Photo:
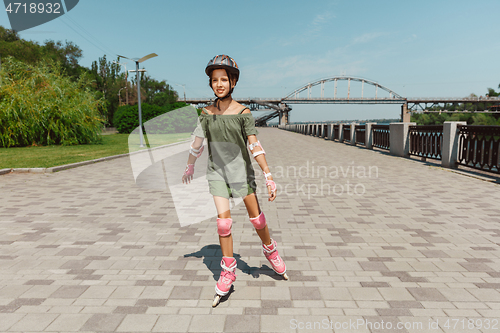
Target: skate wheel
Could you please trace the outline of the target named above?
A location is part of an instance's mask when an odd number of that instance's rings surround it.
[[[282,273],[284,274],[282,275],[285,280],[289,280],[289,278],[287,274],[286,273]]]
[[[216,307],[219,304],[221,297],[220,295],[216,295],[213,302],[212,307]]]

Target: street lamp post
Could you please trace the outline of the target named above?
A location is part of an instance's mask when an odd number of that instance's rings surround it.
[[[121,103],[121,94],[120,96],[121,90],[126,89],[126,87],[121,87],[123,88],[120,88],[118,93],[119,101],[119,106],[123,105]]]
[[[136,63],[136,76],[138,91],[138,99],[139,121],[139,127],[140,143],[140,147],[144,147],[143,141],[142,122],[141,98],[140,91],[139,69],[139,63],[141,63],[149,59],[157,56],[157,54],[153,53],[150,54],[145,56],[139,59],[137,58],[129,58],[122,56],[118,55],[120,57],[132,60]]]
[[[115,61],[113,61],[113,63],[118,64],[122,66],[124,66],[125,70],[126,80],[126,87],[125,85],[126,93],[126,103],[128,106],[128,73],[126,65],[128,63],[122,63]]]
[[[186,101],[185,85],[186,84],[181,84],[173,83],[176,84],[178,86],[182,86],[183,87],[184,97],[184,101]]]

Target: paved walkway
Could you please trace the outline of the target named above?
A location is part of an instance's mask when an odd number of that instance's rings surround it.
[[[288,267],[290,281],[283,281],[271,271],[261,251],[259,241],[241,204],[233,210],[234,251],[239,260],[234,293],[216,308],[211,307],[221,253],[214,218],[186,227],[180,227],[169,191],[139,188],[135,183],[128,157],[51,174],[8,174],[0,177],[0,332],[361,332],[491,332],[500,330],[500,186],[411,160],[272,128],[264,128],[259,135],[281,194],[272,204],[261,195],[261,207],[268,219],[272,236],[277,240]]]

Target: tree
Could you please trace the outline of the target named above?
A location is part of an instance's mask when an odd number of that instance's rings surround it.
[[[119,102],[118,93],[121,87],[125,85],[125,73],[120,73],[121,69],[119,64],[107,61],[106,56],[105,55],[92,63],[90,71],[90,75],[93,81],[93,88],[98,92],[98,96],[103,98],[105,101],[105,109],[101,111],[105,114],[106,120],[108,125],[112,123],[114,113],[118,107]]]
[[[4,27],[0,26],[0,40],[2,41],[11,42],[20,40],[20,38],[17,32],[17,31],[10,29],[5,29]]]
[[[60,62],[63,74],[70,76],[73,81],[78,80],[79,76],[87,70],[78,64],[78,60],[82,57],[82,51],[78,46],[71,42],[66,41],[64,45],[61,41],[56,42],[51,40],[47,40],[44,45],[39,45],[38,43],[21,39],[16,31],[0,26],[0,54],[2,57],[11,56],[18,60],[34,65],[40,62],[55,64]]]
[[[143,100],[147,103],[154,105],[163,106],[177,102],[178,96],[177,92],[164,80],[160,81],[156,80],[147,74],[142,73],[140,74],[141,96],[141,100]],[[134,90],[137,90],[135,78],[132,78],[132,82],[135,87]],[[135,96],[135,100],[137,100],[137,96]]]
[[[497,92],[493,89],[491,88],[487,88],[488,92],[487,96],[492,97],[496,97],[500,96],[500,91],[498,92]],[[500,83],[498,87],[499,89],[500,87]]]

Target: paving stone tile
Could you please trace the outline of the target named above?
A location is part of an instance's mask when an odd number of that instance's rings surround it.
[[[349,301],[353,299],[352,295],[349,292],[348,288],[347,288],[322,287],[324,288],[319,288],[319,291],[321,295],[324,300],[332,300]]]
[[[266,315],[278,315],[278,308],[263,308],[245,307],[244,310],[243,314],[246,315],[259,315],[257,316]]]
[[[422,304],[420,302],[414,301],[388,301],[389,306],[392,308],[423,308]]]
[[[159,317],[158,315],[144,314],[127,314],[119,326],[116,330],[118,332],[151,332],[157,321]]]
[[[93,299],[100,298],[109,298],[112,293],[116,290],[116,287],[112,286],[89,286],[85,291],[80,297],[83,298],[89,298]]]
[[[192,300],[196,300],[199,299],[202,288],[201,287],[179,286],[174,286],[169,298],[170,299]]]
[[[387,271],[389,270],[387,266],[382,262],[376,262],[370,261],[372,262],[360,262],[359,265],[364,269],[362,270],[373,271]]]
[[[264,300],[291,300],[290,288],[286,287],[262,287],[261,290],[261,299]]]
[[[139,297],[143,292],[146,288],[143,286],[120,286],[115,288],[109,296],[109,298],[130,298],[135,299]]]
[[[391,308],[389,309],[376,309],[378,315],[383,316],[392,316],[396,317],[401,316],[412,316],[411,312],[407,309],[405,308]]]
[[[30,280],[24,283],[26,285],[50,285],[55,282],[53,281],[55,280]]]
[[[89,287],[87,286],[62,286],[48,297],[53,298],[77,298],[81,296]]]
[[[358,301],[365,300],[383,300],[383,298],[379,291],[375,288],[348,288],[348,289],[354,300],[360,300]]]
[[[276,333],[281,332],[290,332],[291,328],[298,324],[298,320],[294,316],[290,315],[281,315],[277,316],[269,315],[260,315],[260,332]],[[294,319],[297,322],[293,322]]]
[[[122,314],[95,313],[85,323],[80,330],[83,331],[115,331],[126,316]]]
[[[224,332],[260,332],[260,317],[256,315],[227,315],[226,320],[224,327]]]
[[[208,326],[210,331],[217,332],[221,332],[224,330],[226,315],[219,315],[212,314],[208,315],[203,315],[193,316],[189,327],[188,332],[206,332]]]
[[[136,306],[155,307],[164,307],[167,303],[167,299],[138,299],[135,304]]]
[[[46,329],[48,325],[50,325],[58,316],[57,314],[37,313],[28,313],[12,326],[9,330],[12,331],[21,331],[25,332],[42,331]]]
[[[390,287],[390,285],[386,282],[361,282],[361,286],[364,287],[371,288],[386,287]]]
[[[447,301],[448,299],[436,289],[434,288],[407,288],[408,290],[417,301]]]
[[[500,289],[500,283],[474,283],[477,287],[482,288],[499,289]]]
[[[163,286],[163,285],[165,282],[165,280],[139,280],[135,281],[135,283],[136,286]]]
[[[467,302],[474,302],[478,300],[470,293],[467,290],[459,288],[440,288],[439,291],[447,300],[451,301],[455,301],[460,302],[458,301]]]
[[[92,315],[90,314],[60,314],[46,329],[46,331],[74,332],[79,331]]]
[[[160,315],[155,325],[152,330],[152,332],[187,332],[189,327],[192,316],[190,315]]]
[[[130,314],[142,314],[146,313],[147,309],[147,307],[145,306],[117,306],[113,312],[113,313]]]
[[[491,289],[487,288],[479,288],[477,289],[467,289],[467,291],[473,295],[476,299],[485,302],[500,302],[500,293],[496,290]]]
[[[7,313],[0,313],[0,331],[5,332],[12,326],[24,317],[27,314]]]
[[[318,287],[290,287],[289,289],[290,291],[291,299],[294,300],[321,300],[322,298]]]
[[[174,287],[170,286],[146,286],[143,291],[140,295],[140,298],[149,299],[168,299],[170,296]],[[181,291],[176,294],[181,294],[182,289]]]

